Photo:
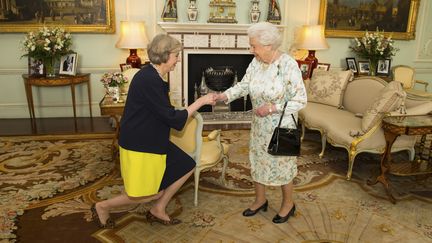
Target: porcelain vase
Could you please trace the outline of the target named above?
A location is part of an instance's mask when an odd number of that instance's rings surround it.
[[[259,1],[257,0],[252,0],[252,7],[250,13],[250,22],[253,23],[257,23],[259,22],[261,11],[260,13],[259,6]]]
[[[115,87],[107,87],[107,94],[111,97],[113,102],[115,103],[119,102],[120,98],[120,88],[117,86],[113,86]]]
[[[195,21],[197,20],[198,10],[196,6],[196,1],[194,0],[190,0],[190,4],[188,8],[187,13],[189,21]]]

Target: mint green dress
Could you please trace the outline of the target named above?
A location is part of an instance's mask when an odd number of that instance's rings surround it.
[[[297,157],[293,156],[273,156],[267,153],[267,148],[274,129],[278,124],[284,103],[288,101],[283,120],[282,127],[296,127],[290,114],[294,114],[297,120],[297,112],[305,106],[307,102],[307,97],[306,92],[302,78],[297,62],[291,57],[284,53],[274,62],[268,65],[261,62],[254,58],[247,68],[246,73],[242,80],[234,86],[224,92],[228,98],[228,103],[238,98],[245,96],[249,93],[254,110],[262,105],[270,103],[276,104],[277,111],[270,115],[264,117],[260,117],[253,115],[251,126],[249,149],[250,149],[249,157],[251,165],[251,175],[253,180],[264,185],[276,186],[283,185],[290,183],[297,174],[297,167],[296,165]]]

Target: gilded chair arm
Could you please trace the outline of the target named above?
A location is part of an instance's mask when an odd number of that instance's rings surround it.
[[[209,141],[216,140],[218,137],[220,133],[220,130],[212,130],[214,131],[210,132],[211,133],[207,135],[207,137]]]
[[[427,86],[430,84],[426,81],[422,80],[415,80],[415,84],[416,83],[423,85],[424,85],[424,88],[427,93]]]

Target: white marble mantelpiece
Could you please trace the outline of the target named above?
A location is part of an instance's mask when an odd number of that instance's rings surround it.
[[[252,25],[248,24],[234,24],[212,23],[189,23],[167,22],[159,22],[158,25],[167,33],[180,41],[183,46],[181,61],[169,75],[171,100],[177,105],[186,106],[188,96],[193,94],[188,94],[188,84],[187,80],[188,74],[188,65],[187,61],[189,55],[200,54],[249,54],[249,39],[247,35],[247,29]],[[282,32],[285,26],[279,25],[278,27]]]
[[[211,23],[189,23],[167,22],[159,22],[158,25],[165,31],[169,33],[179,33],[183,32],[202,33],[245,33],[250,26],[250,24],[227,24],[219,23],[221,24]]]

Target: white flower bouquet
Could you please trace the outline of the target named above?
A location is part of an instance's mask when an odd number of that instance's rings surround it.
[[[378,31],[373,33],[365,32],[365,36],[360,39],[356,38],[355,37],[353,45],[349,47],[354,53],[361,57],[372,60],[386,59],[391,57],[395,55],[395,54],[399,49],[394,47],[394,42],[391,37],[391,36],[386,38],[383,33]]]
[[[53,58],[60,59],[61,56],[71,53],[72,39],[72,35],[64,30],[64,29],[57,27],[52,28],[44,27],[37,32],[29,32],[25,37],[24,41],[22,42],[23,46],[24,56],[27,56],[38,59],[42,59]]]

